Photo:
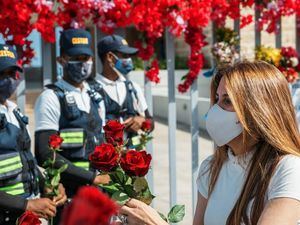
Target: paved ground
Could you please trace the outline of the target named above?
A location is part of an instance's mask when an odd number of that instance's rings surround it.
[[[163,213],[167,213],[169,209],[169,171],[168,148],[168,127],[165,121],[156,118],[156,128],[153,135],[154,137],[153,145],[154,149],[153,159],[154,189],[153,191],[156,196],[154,203],[155,208]],[[191,225],[193,216],[192,207],[192,192],[191,169],[191,138],[189,132],[189,128],[179,124],[177,128],[175,140],[176,138],[177,178],[177,196],[178,204],[186,204],[186,216],[184,220],[180,225]],[[206,132],[204,131],[200,131],[199,142],[199,154],[200,162],[213,152],[213,145]],[[27,98],[26,113],[30,118],[30,126],[31,134],[34,134],[34,122],[33,107],[36,97],[39,91],[32,91],[27,92]]]

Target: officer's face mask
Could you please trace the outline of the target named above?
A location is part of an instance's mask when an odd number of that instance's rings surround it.
[[[214,104],[210,109],[207,114],[206,121],[206,127],[209,134],[216,144],[218,146],[222,146],[228,143],[235,138],[241,134],[243,129],[240,123],[236,113],[234,112],[227,111],[223,109],[217,104]]]
[[[134,68],[133,62],[131,58],[120,58],[115,55],[114,56],[116,59],[115,66],[114,64],[115,69],[123,75],[125,76],[130,72],[135,69]]]
[[[69,79],[78,84],[82,82],[88,78],[91,75],[92,71],[93,62],[91,61],[87,61],[83,62],[79,61],[69,61],[65,64],[64,68],[66,71]]]
[[[11,77],[6,77],[2,79],[0,79],[0,103],[4,103],[7,99],[11,97],[11,96],[15,91],[20,82],[20,81],[15,79]]]

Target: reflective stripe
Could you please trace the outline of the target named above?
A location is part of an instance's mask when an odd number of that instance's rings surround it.
[[[83,138],[64,138],[64,142],[62,143],[66,144],[79,143],[79,144],[83,143]]]
[[[83,143],[84,139],[84,135],[83,132],[61,132],[60,136],[64,139],[63,143],[65,144],[72,143]]]
[[[15,164],[1,168],[0,169],[0,174],[2,173],[6,173],[17,169],[22,168],[22,164],[20,163],[16,163],[18,164]]]
[[[89,170],[89,162],[73,162],[74,165],[81,168],[88,170]]]
[[[14,195],[18,195],[23,194],[25,193],[24,188],[24,187],[23,183],[18,183],[16,184],[4,187],[0,187],[0,191],[3,191],[9,194]]]
[[[82,137],[83,139],[83,132],[61,132],[60,136],[64,138],[75,137]]]
[[[20,156],[14,156],[16,157],[5,159],[6,160],[1,160],[0,163],[0,167],[10,164],[17,163],[21,162],[21,160]]]

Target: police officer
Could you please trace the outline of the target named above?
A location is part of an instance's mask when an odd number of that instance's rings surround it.
[[[105,37],[100,40],[97,47],[98,51],[98,54],[103,66],[102,74],[97,74],[95,80],[90,81],[90,85],[94,87],[103,97],[106,110],[106,120],[117,119],[124,123],[127,132],[128,138],[131,138],[130,146],[131,145],[139,144],[135,137],[138,131],[141,129],[142,125],[146,118],[152,120],[152,131],[154,127],[154,122],[149,112],[145,98],[139,85],[129,80],[127,76],[134,68],[131,56],[137,53],[138,49],[128,46],[127,42],[123,37],[116,35],[111,35]]]
[[[56,162],[57,167],[67,164],[67,168],[61,175],[61,181],[65,187],[68,197],[72,197],[80,186],[87,185],[97,185],[109,182],[109,175],[100,175],[96,176],[96,172],[90,167],[88,160],[89,154],[94,151],[95,146],[103,142],[103,138],[102,129],[105,116],[105,111],[103,103],[99,94],[93,91],[85,81],[91,75],[93,62],[92,59],[93,54],[91,48],[91,36],[89,32],[81,29],[69,29],[62,32],[60,39],[60,56],[56,60],[63,66],[63,77],[54,84],[48,86],[38,98],[35,105],[35,142],[36,146],[35,151],[38,162],[41,166],[49,157],[51,152],[47,145],[49,136],[59,132],[64,141],[61,147],[62,151],[57,155]]]
[[[0,225],[16,225],[16,220],[24,211],[28,210],[33,212],[42,218],[46,218],[53,217],[56,212],[56,204],[63,204],[67,199],[63,187],[59,187],[60,195],[53,201],[46,198],[39,198],[40,190],[44,190],[43,186],[43,178],[37,167],[36,161],[30,150],[30,138],[27,130],[28,118],[21,113],[16,104],[8,99],[15,91],[19,82],[17,78],[17,71],[22,72],[22,68],[17,65],[17,55],[12,46],[0,44],[0,49]]]

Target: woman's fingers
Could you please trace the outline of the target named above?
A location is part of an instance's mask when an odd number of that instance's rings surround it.
[[[142,204],[143,203],[135,199],[129,199],[131,200],[127,201],[126,205],[131,208],[136,208],[141,206]]]
[[[131,215],[132,214],[131,209],[131,208],[125,205],[123,205],[120,209],[120,211],[119,209],[120,214],[127,215]]]

